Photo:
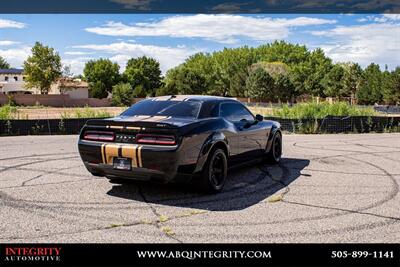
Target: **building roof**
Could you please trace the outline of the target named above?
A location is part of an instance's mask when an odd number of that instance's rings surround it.
[[[88,88],[88,83],[80,80],[75,80],[71,78],[67,78],[63,77],[59,79],[58,82],[60,88],[67,88],[71,89],[84,88]]]
[[[21,74],[23,73],[23,69],[0,69],[0,74]]]

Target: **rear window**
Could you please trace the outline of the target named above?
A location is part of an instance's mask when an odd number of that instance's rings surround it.
[[[158,101],[144,100],[132,106],[121,114],[121,116],[167,116],[174,117],[193,118],[197,118],[201,106],[201,102],[195,101]]]

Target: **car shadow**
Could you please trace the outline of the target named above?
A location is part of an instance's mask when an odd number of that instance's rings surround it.
[[[231,170],[228,174],[229,178],[222,193],[210,195],[199,193],[194,186],[187,184],[158,184],[139,182],[131,182],[121,185],[116,184],[112,186],[111,190],[106,193],[109,195],[115,197],[155,204],[195,209],[200,209],[214,211],[226,211],[241,210],[252,206],[267,199],[283,188],[287,188],[292,182],[302,176],[306,177],[311,175],[300,173],[304,168],[308,166],[310,161],[305,159],[291,158],[283,158],[280,164],[276,165],[270,165],[261,163],[254,166]]]

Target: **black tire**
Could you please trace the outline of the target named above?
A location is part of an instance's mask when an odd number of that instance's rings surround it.
[[[227,161],[227,157],[223,149],[216,149],[211,151],[206,163],[201,174],[200,181],[201,186],[203,191],[207,193],[216,193],[221,192],[225,184],[227,177],[227,172],[228,166]]]
[[[265,157],[266,161],[273,164],[277,164],[281,161],[282,153],[282,136],[280,132],[276,132],[272,140],[271,146],[270,150],[266,153]]]

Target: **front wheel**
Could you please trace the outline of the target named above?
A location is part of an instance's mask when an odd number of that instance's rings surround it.
[[[272,140],[272,142],[270,150],[266,153],[265,157],[268,162],[275,164],[279,163],[281,161],[282,153],[282,136],[280,132],[276,132]]]
[[[202,188],[205,192],[210,193],[216,193],[221,192],[225,184],[227,177],[227,157],[225,153],[222,149],[217,149],[211,152],[210,156],[205,165],[203,171],[201,175],[201,182]]]

